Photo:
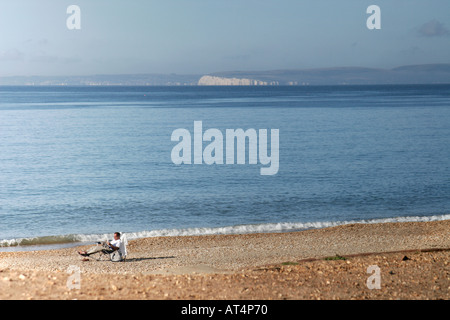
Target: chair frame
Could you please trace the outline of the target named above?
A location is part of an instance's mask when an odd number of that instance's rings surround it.
[[[112,250],[105,244],[103,244],[104,249],[96,253],[89,255],[90,258],[91,256],[94,260],[99,261],[103,261],[120,262],[118,261],[113,261],[113,255],[117,252],[113,250]],[[125,258],[121,257],[120,263],[121,262],[125,261]],[[100,245],[100,243],[97,243],[97,245]],[[98,257],[95,256],[98,254]]]

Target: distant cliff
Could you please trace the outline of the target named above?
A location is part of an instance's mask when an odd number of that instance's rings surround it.
[[[391,69],[385,69],[354,67],[324,68],[316,69],[290,70],[282,70],[247,72],[242,71],[230,72],[220,72],[207,75],[200,78],[197,85],[216,85],[220,86],[229,85],[256,86],[265,85],[353,85],[394,84],[429,84],[450,83],[450,64],[429,64],[427,65],[419,65],[403,66]]]
[[[258,80],[243,78],[232,78],[212,76],[202,76],[198,82],[198,85],[205,85],[228,86],[254,86],[279,85],[279,81],[269,81],[271,82]]]
[[[416,65],[402,66],[391,69],[352,67],[324,68],[314,69],[288,70],[254,71],[236,71],[220,72],[203,75],[155,74],[133,74],[70,76],[20,76],[0,77],[0,85],[44,85],[53,86],[57,85],[106,86],[120,85],[125,86],[254,86],[270,86],[283,85],[287,86],[308,85],[365,85],[388,84],[450,84],[450,64],[426,64],[424,65]]]

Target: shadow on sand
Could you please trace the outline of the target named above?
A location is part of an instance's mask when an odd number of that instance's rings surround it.
[[[165,259],[170,259],[177,258],[174,256],[168,256],[166,257],[150,257],[132,258],[126,258],[125,262],[134,262],[148,260]]]

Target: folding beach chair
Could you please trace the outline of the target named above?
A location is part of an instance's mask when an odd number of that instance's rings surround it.
[[[126,247],[128,243],[125,236],[122,234],[121,241],[121,248],[118,250],[112,250],[106,243],[106,241],[96,243],[96,247],[90,249],[93,253],[88,254],[87,256],[92,258],[98,261],[104,261],[121,262],[125,261],[127,255],[127,251]]]
[[[102,249],[99,253],[97,258],[93,258],[99,261],[107,261],[118,262],[123,261],[122,254],[118,251],[120,250],[113,250],[105,243],[98,243],[98,245],[100,245],[105,249]]]

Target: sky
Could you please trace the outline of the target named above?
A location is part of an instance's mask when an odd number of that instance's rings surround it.
[[[221,0],[40,0],[0,0],[0,76],[68,76],[79,75],[153,73],[202,74],[225,71],[251,71],[320,68],[348,66],[387,68],[411,64],[450,63],[450,1],[443,0]],[[371,15],[366,12],[369,5],[377,5],[380,9],[381,29],[368,29],[366,22]],[[69,29],[66,22],[73,15],[66,10],[71,4],[80,7],[80,29]]]

